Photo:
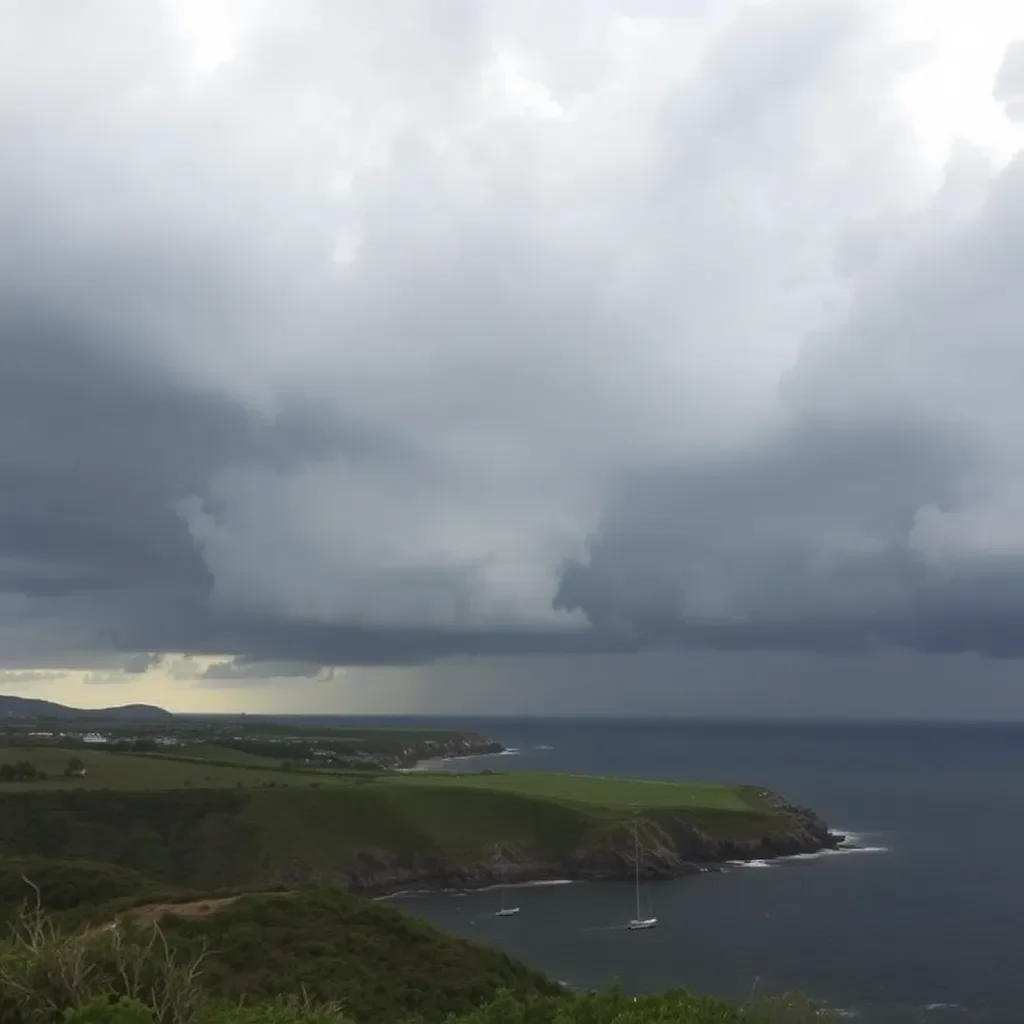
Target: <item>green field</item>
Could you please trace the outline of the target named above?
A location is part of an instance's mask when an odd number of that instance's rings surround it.
[[[250,753],[219,744],[202,742],[202,743],[187,744],[176,748],[170,748],[160,754],[150,755],[177,757],[219,763],[228,763],[244,766],[276,769],[280,767],[281,758],[276,758]]]
[[[226,751],[239,759],[237,765],[173,756],[118,753],[92,749],[72,750],[53,747],[20,747],[0,749],[0,763],[27,760],[51,777],[43,781],[0,783],[0,791],[17,792],[62,789],[123,789],[127,790],[174,789],[192,786],[207,788],[225,788],[239,786],[261,786],[272,782],[277,785],[294,785],[308,777],[279,770],[263,770],[234,751]],[[79,757],[88,772],[85,777],[64,778],[63,771],[71,757]],[[340,776],[324,776],[325,783],[345,778]]]
[[[438,773],[410,773],[386,778],[388,784],[401,786],[468,787],[531,797],[619,810],[660,808],[694,810],[750,811],[752,806],[748,788],[729,784],[663,782],[553,773],[524,773],[459,775]]]
[[[332,785],[312,785],[299,775],[290,786],[258,787],[84,790],[43,788],[47,784],[25,783],[20,793],[0,792],[0,856],[68,858],[113,862],[175,886],[281,885],[296,880],[348,885],[351,871],[452,869],[493,864],[500,850],[515,850],[518,860],[562,866],[609,842],[623,848],[631,845],[632,808],[548,798],[450,780],[340,779]],[[662,844],[685,842],[693,827],[721,840],[757,841],[766,834],[791,830],[794,824],[782,815],[747,803],[741,811],[712,803],[694,806],[692,791],[680,786],[680,799],[690,799],[690,805],[666,803],[640,811],[647,827],[656,828]]]
[[[180,754],[124,754],[98,750],[71,751],[50,747],[18,747],[16,751],[0,751],[0,760],[27,759],[50,776],[46,781],[0,783],[0,791],[24,792],[52,789],[114,789],[131,790],[197,788],[266,787],[270,784],[292,788],[355,787],[365,793],[368,789],[382,797],[394,790],[437,790],[470,789],[618,811],[665,809],[747,812],[760,809],[747,787],[726,784],[662,782],[552,773],[460,774],[417,772],[394,774],[339,772],[291,772],[280,769],[275,761],[210,744],[185,747]],[[78,756],[88,771],[84,778],[64,778],[63,770],[71,756]]]
[[[738,844],[759,844],[801,834],[804,824],[758,789],[736,785],[650,781],[539,773],[478,774],[290,771],[169,756],[89,750],[78,752],[88,774],[83,778],[64,778],[68,750],[18,747],[17,754],[53,776],[43,781],[0,783],[0,856],[91,860],[115,863],[166,884],[191,887],[285,884],[303,882],[376,887],[380,877],[478,877],[502,857],[570,873],[580,864],[607,864],[610,851],[631,851],[633,823],[640,820],[647,845],[683,859],[729,859]],[[204,752],[219,758],[221,749],[210,745]]]

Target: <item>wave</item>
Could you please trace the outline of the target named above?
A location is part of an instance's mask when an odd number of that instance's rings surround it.
[[[502,889],[510,889],[565,886],[575,884],[575,880],[569,879],[544,879],[521,882],[508,882],[479,887],[471,890],[457,890],[463,894],[471,892],[487,892]]]
[[[837,828],[830,830],[834,833],[840,834],[845,836],[844,842],[841,845],[845,847],[861,847],[873,845],[873,840],[880,836],[882,833],[874,832],[866,832],[854,831],[841,828]]]
[[[534,745],[532,749],[538,751],[551,751],[555,748],[553,746],[546,744],[541,744],[537,745]]]
[[[868,844],[864,842],[871,833],[853,833],[837,830],[848,838],[836,848],[783,856],[771,860],[757,859],[748,861],[730,860],[725,863],[730,867],[761,868],[775,867],[790,861],[810,861],[829,857],[844,856],[859,854],[876,854],[889,852],[889,848],[885,846]]]
[[[921,1011],[929,1013],[941,1013],[945,1012],[959,1015],[967,1012],[967,1008],[957,1003],[941,1002],[935,1002],[916,1007],[915,1019],[922,1020],[918,1015]],[[863,1017],[863,1011],[856,1008],[825,1006],[829,1017],[835,1017],[843,1019],[857,1019]],[[904,1012],[908,1011],[914,1012],[909,1006],[902,1006],[898,1008]]]
[[[576,880],[561,878],[557,879],[545,879],[520,882],[509,882],[477,887],[469,889],[460,887],[450,888],[425,888],[402,890],[373,898],[378,901],[407,897],[443,895],[458,898],[463,898],[475,893],[491,892],[503,889],[511,889],[545,887],[557,887],[577,884]]]
[[[481,753],[428,758],[419,761],[409,768],[397,769],[397,771],[404,773],[432,771],[438,770],[443,766],[453,762],[464,761],[473,761],[496,757],[517,756],[521,753],[519,748],[506,748],[501,751],[490,753]]]
[[[518,756],[520,752],[519,748],[511,747],[494,752],[447,756],[433,760],[445,763],[454,761],[469,760],[480,760],[489,758],[513,756]]]
[[[848,846],[844,844],[837,848],[786,856],[780,860],[791,861],[814,860],[827,857],[874,853],[888,853],[890,848],[881,846]]]

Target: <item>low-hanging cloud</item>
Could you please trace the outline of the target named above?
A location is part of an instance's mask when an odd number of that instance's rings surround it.
[[[40,6],[0,5],[0,229],[11,242],[0,257],[0,655],[15,666],[139,651],[123,670],[143,674],[163,650],[238,657],[206,670],[210,679],[300,677],[320,664],[415,664],[455,654],[584,653],[668,643],[821,650],[880,643],[1011,655],[1024,602],[1023,467],[1012,443],[1020,428],[1024,172],[965,147],[953,156],[937,192],[898,95],[917,58],[875,4],[802,0],[706,5],[566,4],[554,12],[505,2],[437,4],[306,1],[245,9],[218,35],[215,2],[190,21],[159,5],[94,0],[54,18]],[[1012,47],[993,84],[992,103],[1016,104],[1019,55]]]
[[[320,663],[291,661],[263,661],[243,656],[210,664],[200,672],[200,678],[207,680],[223,680],[227,681],[242,680],[288,678],[314,678],[322,676],[326,670]]]

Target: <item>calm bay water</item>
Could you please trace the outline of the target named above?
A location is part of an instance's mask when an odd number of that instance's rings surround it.
[[[605,986],[618,979],[626,989],[640,993],[675,986],[740,998],[756,991],[803,990],[866,1021],[1005,1022],[1024,1020],[1024,997],[1018,977],[1024,946],[1024,726],[821,725],[477,719],[460,722],[498,738],[519,754],[460,762],[459,769],[559,770],[660,779],[725,780],[763,784],[819,811],[834,828],[855,833],[876,852],[829,855],[665,883],[651,887],[652,906],[661,926],[652,932],[629,933],[621,927],[632,915],[633,888],[610,882],[516,889],[520,916],[500,919],[493,916],[500,903],[498,892],[400,897],[395,904],[452,931],[501,948],[577,988]]]

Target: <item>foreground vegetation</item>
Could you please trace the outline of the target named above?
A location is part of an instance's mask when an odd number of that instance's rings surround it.
[[[661,1024],[798,1024],[822,1020],[823,1014],[802,999],[780,999],[740,1007],[679,992],[634,1000],[619,993],[572,995],[505,955],[442,934],[432,927],[388,908],[337,891],[306,889],[288,892],[197,898],[193,892],[157,905],[145,899],[91,907],[87,919],[72,926],[36,907],[19,913],[9,938],[0,942],[0,1019],[6,1024],[414,1024]]]

